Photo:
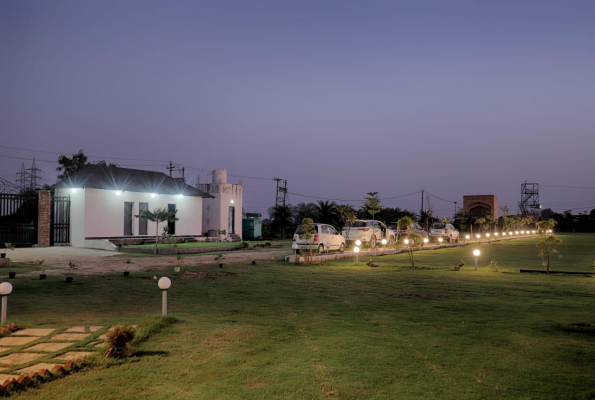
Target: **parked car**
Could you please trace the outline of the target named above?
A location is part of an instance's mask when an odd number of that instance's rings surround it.
[[[337,231],[333,226],[325,224],[314,223],[315,231],[312,238],[308,240],[300,237],[303,233],[302,226],[299,227],[294,234],[293,239],[292,249],[298,252],[303,250],[308,251],[311,249],[315,252],[319,252],[320,253],[326,250],[337,250],[342,253],[345,249],[346,245],[345,239]]]
[[[375,248],[382,239],[386,239],[389,246],[393,246],[395,239],[395,232],[387,227],[384,223],[374,220],[356,220],[351,227],[344,227],[342,231],[342,235],[347,242],[348,247],[349,246],[353,245],[356,240],[360,240],[364,243],[368,243],[371,248]]]
[[[423,238],[427,238],[428,236],[428,232],[423,229],[418,223],[414,223],[413,227],[409,230],[407,229],[403,229],[399,230],[396,222],[393,222],[389,224],[389,229],[390,229],[396,232],[396,238],[400,238],[402,234],[405,234],[410,232],[414,232],[420,234]]]
[[[447,224],[443,223],[435,223],[430,227],[429,237],[435,241],[438,241],[439,237],[444,239],[451,243],[458,242],[459,238],[459,231],[455,229],[453,225],[448,223]]]

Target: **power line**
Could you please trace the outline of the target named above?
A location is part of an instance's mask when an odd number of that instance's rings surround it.
[[[550,187],[564,188],[577,189],[591,190],[595,190],[595,188],[589,187],[581,187],[573,186],[555,185],[541,184],[541,186]]]
[[[344,199],[328,198],[308,195],[300,194],[292,192],[287,192],[290,194],[296,196],[316,199],[321,200],[335,201],[348,202],[362,202],[365,200],[361,199]],[[381,200],[387,200],[399,198],[406,197],[414,195],[421,193],[421,191],[417,191],[417,192],[401,195],[383,198],[378,199]]]
[[[78,153],[65,153],[48,151],[29,149],[13,147],[1,145],[0,144],[0,148],[4,148],[14,150],[34,152],[49,154],[62,155],[67,155],[72,156]],[[136,161],[157,161],[168,162],[168,160],[150,159],[123,158],[115,157],[97,156],[84,154],[88,157],[91,158],[109,159],[113,160]]]

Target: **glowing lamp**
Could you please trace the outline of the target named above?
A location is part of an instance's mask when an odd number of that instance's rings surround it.
[[[355,246],[361,246],[362,243],[361,240],[356,240],[355,244],[357,245]]]

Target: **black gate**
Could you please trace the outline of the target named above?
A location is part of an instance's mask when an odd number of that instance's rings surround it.
[[[4,243],[10,243],[16,246],[31,246],[37,243],[38,213],[38,194],[30,195],[12,194],[0,193],[0,247],[4,247]]]
[[[68,196],[64,197],[59,197],[53,196],[51,204],[50,241],[50,245],[54,245],[56,243],[70,243],[70,199]]]

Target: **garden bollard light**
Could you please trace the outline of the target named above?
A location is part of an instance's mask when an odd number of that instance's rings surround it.
[[[359,258],[358,253],[360,252],[360,248],[356,246],[355,248],[354,246],[354,252],[356,256],[356,264],[359,264]]]
[[[478,258],[480,255],[480,251],[477,249],[473,251],[473,255],[475,256],[475,269],[477,272],[478,266]]]
[[[381,240],[382,245],[386,246],[388,242],[386,239],[382,239],[382,242]]]
[[[1,324],[4,324],[3,325],[7,323],[7,298],[11,293],[13,288],[11,284],[7,282],[4,282],[0,284],[0,295],[2,296],[1,315]]]
[[[163,318],[167,317],[167,292],[168,290],[171,286],[171,280],[167,277],[163,277],[158,280],[158,285],[162,292],[162,316]]]

